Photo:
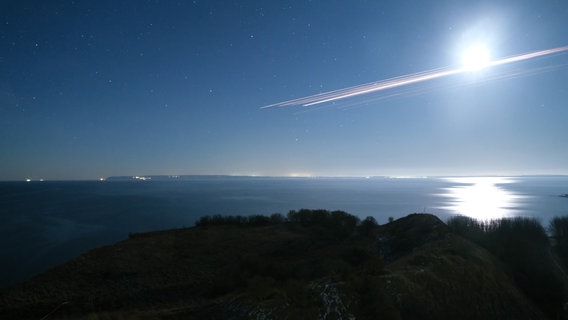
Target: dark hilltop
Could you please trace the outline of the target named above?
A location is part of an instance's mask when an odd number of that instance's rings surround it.
[[[552,239],[537,221],[524,218],[482,222],[463,217],[455,217],[446,223],[429,214],[413,214],[380,226],[371,216],[363,220],[341,211],[302,210],[268,216],[204,216],[191,228],[133,234],[126,241],[93,250],[23,283],[0,290],[0,318],[5,319],[565,319],[567,298],[566,255],[567,221],[563,218],[555,219],[551,225]]]

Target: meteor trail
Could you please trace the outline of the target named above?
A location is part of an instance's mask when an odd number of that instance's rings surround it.
[[[327,92],[268,105],[261,107],[261,109],[276,107],[303,106],[307,107],[371,93],[435,79],[472,71],[468,67],[456,68],[445,67],[388,79],[379,81]],[[535,58],[568,51],[568,46],[564,46],[556,48],[533,52],[509,57],[487,63],[486,67],[496,66]]]

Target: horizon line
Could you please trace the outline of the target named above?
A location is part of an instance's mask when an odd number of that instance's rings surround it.
[[[91,181],[110,182],[117,181],[150,181],[154,178],[163,179],[165,178],[174,181],[181,178],[188,177],[207,177],[212,178],[216,177],[239,178],[276,178],[299,179],[303,178],[318,179],[331,179],[329,178],[346,179],[352,178],[361,179],[371,179],[375,178],[396,179],[417,179],[440,178],[467,177],[568,177],[567,173],[551,173],[543,174],[533,173],[531,174],[447,174],[425,175],[300,175],[294,174],[290,175],[267,175],[245,174],[192,174],[170,175],[166,174],[144,175],[121,175],[93,178],[73,178],[53,179],[39,178],[35,179],[31,178],[15,179],[0,179],[0,182],[25,182],[29,183],[34,182],[72,182]]]

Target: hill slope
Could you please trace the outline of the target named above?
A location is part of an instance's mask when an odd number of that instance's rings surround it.
[[[369,224],[356,227],[344,221],[337,225],[308,223],[300,221],[257,226],[216,225],[132,235],[129,240],[94,250],[22,284],[0,290],[0,319],[40,318],[53,312],[50,318],[69,319],[368,319],[544,319],[544,315],[520,292],[499,261],[484,249],[450,232],[448,227],[433,215],[415,214],[382,226]]]

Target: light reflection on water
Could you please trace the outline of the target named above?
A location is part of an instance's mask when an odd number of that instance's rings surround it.
[[[448,210],[455,214],[463,215],[482,220],[495,219],[517,215],[521,204],[522,199],[528,198],[528,196],[522,195],[503,188],[503,185],[517,182],[515,179],[507,177],[463,177],[461,178],[446,178],[447,181],[459,184],[455,186],[444,188],[444,192],[441,196],[448,198],[445,205],[440,208]]]

